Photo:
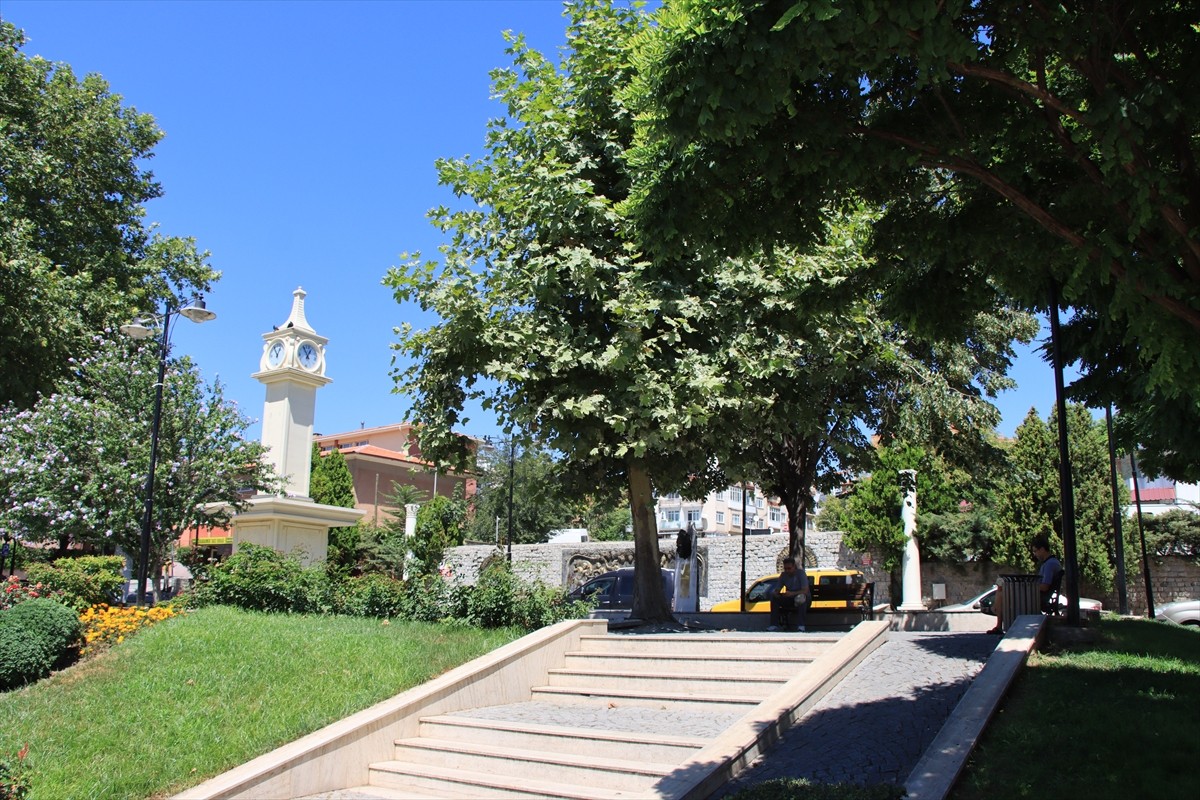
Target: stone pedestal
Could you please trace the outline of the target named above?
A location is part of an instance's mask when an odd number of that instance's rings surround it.
[[[261,496],[250,499],[248,508],[232,517],[231,524],[235,552],[241,544],[248,543],[269,547],[285,554],[296,553],[305,566],[326,561],[328,532],[331,527],[343,527],[355,524],[366,513],[361,510],[318,504],[308,498]]]

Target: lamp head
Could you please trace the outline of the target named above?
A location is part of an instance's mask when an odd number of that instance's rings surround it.
[[[214,319],[217,315],[213,312],[207,309],[202,295],[185,307],[180,309],[180,314],[195,323],[202,323]]]
[[[140,316],[135,318],[132,322],[119,326],[119,331],[123,334],[135,339],[146,339],[153,335],[154,331],[151,326],[154,324],[154,319]]]

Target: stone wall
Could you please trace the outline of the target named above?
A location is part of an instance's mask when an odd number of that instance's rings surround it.
[[[512,545],[514,572],[522,579],[570,589],[605,571],[633,566],[633,543],[628,541]],[[968,600],[997,582],[1000,574],[1014,571],[990,562],[953,563],[922,563],[922,596],[930,609]],[[713,536],[698,539],[700,610],[706,610],[716,603],[738,597],[741,582],[742,538],[735,536]],[[805,562],[806,568],[861,569],[869,581],[875,581],[875,603],[890,603],[892,596],[900,597],[900,586],[891,584],[892,576],[877,566],[878,559],[842,547],[840,533],[813,531],[807,536]],[[1200,565],[1192,559],[1178,557],[1152,558],[1151,569],[1156,607],[1175,600],[1200,598]],[[760,577],[778,572],[787,547],[786,534],[746,536],[746,586]],[[503,549],[488,545],[451,548],[445,559],[457,580],[471,584],[488,562],[506,558]],[[1145,614],[1146,605],[1140,562],[1133,559],[1127,567],[1128,597],[1132,614]],[[1116,591],[1103,591],[1084,585],[1082,594],[1102,601],[1105,609],[1118,609]],[[663,538],[659,543],[663,567],[674,567],[675,539]],[[945,584],[946,600],[933,600],[933,584]]]
[[[1173,601],[1200,599],[1200,564],[1193,558],[1174,556],[1150,556],[1151,582],[1156,610]],[[1147,607],[1143,574],[1140,560],[1127,560],[1126,572],[1127,578],[1127,596],[1131,614],[1144,616]],[[1104,608],[1116,610],[1118,606],[1115,590],[1103,598]],[[1099,600],[1101,595],[1095,595]]]
[[[633,542],[627,541],[512,545],[514,573],[522,579],[572,589],[594,576],[607,571],[633,565]],[[700,537],[697,543],[698,555],[700,608],[705,609],[717,602],[738,597],[741,582],[742,538],[731,536]],[[747,585],[762,576],[779,572],[788,544],[787,534],[746,536],[745,566]],[[811,532],[806,543],[805,567],[811,568],[861,568],[860,560],[841,547],[839,533]],[[505,559],[505,551],[493,546],[464,546],[447,550],[446,563],[458,580],[471,584],[484,567],[494,559]],[[662,567],[673,568],[676,547],[674,539],[660,539]]]

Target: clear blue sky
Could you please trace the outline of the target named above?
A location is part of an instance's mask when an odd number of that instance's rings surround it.
[[[166,2],[103,0],[2,0],[0,15],[27,33],[26,53],[69,63],[78,75],[99,72],[126,104],[153,115],[166,134],[150,164],[166,194],[148,204],[148,216],[166,235],[193,236],[223,276],[206,300],[219,318],[202,326],[180,321],[172,337],[177,350],[193,356],[206,378],[220,377],[228,396],[257,422],[265,391],[250,375],[258,369],[263,334],[287,318],[296,286],[306,289],[306,317],[319,334],[328,337],[327,374],[334,380],[317,394],[316,431],[332,433],[402,421],[408,406],[390,377],[393,328],[404,322],[427,324],[414,307],[397,305],[380,279],[402,252],[419,250],[432,257],[440,240],[424,216],[431,207],[454,199],[436,183],[435,158],[482,154],[486,121],[503,111],[489,96],[489,70],[509,64],[501,31],[522,32],[536,49],[552,53],[565,42],[561,0],[376,0],[372,2],[181,0]],[[1026,351],[1013,373],[1021,387],[1001,397],[1002,433],[1010,436],[1032,405],[1045,417],[1053,403],[1052,374],[1046,364]],[[494,434],[494,420],[475,413],[464,433]]]

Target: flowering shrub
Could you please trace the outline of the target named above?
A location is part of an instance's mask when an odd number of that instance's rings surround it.
[[[127,636],[156,623],[174,616],[178,613],[173,605],[157,605],[149,608],[135,607],[112,607],[107,604],[99,604],[86,609],[80,617],[84,632],[84,645],[80,655],[93,654],[98,650],[106,648],[124,641]]]
[[[45,586],[41,583],[31,583],[14,576],[12,576],[5,580],[0,591],[0,610],[4,610],[30,599],[42,598],[59,599],[63,593]]]
[[[42,586],[61,593],[60,601],[74,608],[77,612],[119,596],[125,581],[122,572],[125,560],[119,556],[82,556],[71,558],[60,558],[49,564],[29,564],[26,575],[27,580],[36,582]]]
[[[28,796],[30,785],[24,762],[29,749],[28,743],[16,755],[15,762],[0,756],[0,800],[22,800]]]

